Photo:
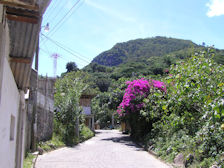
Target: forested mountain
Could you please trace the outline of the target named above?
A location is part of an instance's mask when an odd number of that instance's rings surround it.
[[[113,48],[100,54],[93,59],[92,63],[85,67],[84,70],[90,72],[95,73],[99,73],[104,74],[110,72],[110,78],[117,79],[121,77],[129,77],[135,75],[155,75],[159,74],[163,75],[165,69],[169,68],[171,64],[175,64],[179,60],[184,59],[190,57],[194,53],[206,47],[204,46],[198,45],[189,40],[176,39],[157,36],[153,38],[139,39],[133,40],[126,42],[116,44]],[[215,49],[216,55],[214,59],[220,64],[224,64],[224,50]]]
[[[185,49],[199,47],[199,46],[192,42],[188,40],[184,40],[171,38],[161,37],[154,37],[156,38],[151,38],[132,40],[127,42],[121,43],[116,44],[113,48],[100,54],[96,57],[94,58],[92,62],[95,63],[102,65],[111,66],[115,66],[126,63],[138,60],[147,59],[151,57],[160,57],[165,55],[166,54]]]

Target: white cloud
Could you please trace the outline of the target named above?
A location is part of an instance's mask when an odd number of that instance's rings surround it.
[[[208,9],[207,15],[208,17],[212,17],[217,16],[224,15],[224,0],[211,0],[205,5],[208,6],[209,10]]]
[[[99,4],[94,2],[95,1],[90,0],[86,0],[85,3],[90,6],[95,8],[96,9],[97,9],[111,16],[121,20],[123,21],[130,22],[135,22],[135,19],[131,17],[127,16],[124,15],[124,14],[117,12],[119,11],[112,10],[112,9],[105,6],[103,6]]]

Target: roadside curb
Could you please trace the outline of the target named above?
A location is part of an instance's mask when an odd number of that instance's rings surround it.
[[[32,164],[31,168],[35,168],[36,162],[39,155],[39,152],[37,151],[31,154],[35,156],[35,157],[32,162]]]
[[[144,148],[144,145],[140,143],[133,141],[135,143],[142,148],[151,155],[152,155],[156,158],[158,159],[165,164],[173,168],[177,165],[171,164],[173,163],[168,163],[163,160],[160,158],[159,157],[157,153],[153,151],[148,149],[148,150]]]

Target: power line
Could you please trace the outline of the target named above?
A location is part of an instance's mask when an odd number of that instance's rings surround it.
[[[68,62],[72,61],[68,59],[67,58],[60,55],[59,54],[59,58],[61,58],[67,62]],[[50,58],[50,53],[42,48],[39,48],[41,51],[48,55],[49,55]],[[79,62],[79,64],[83,65],[84,67],[85,65]]]
[[[50,38],[43,34],[40,35],[42,35],[50,41],[56,45],[64,50],[77,58],[78,58],[83,61],[87,63],[91,63],[90,62],[80,57],[72,52],[71,53],[71,49],[69,50],[64,47],[58,42]]]
[[[70,9],[63,17],[53,28],[53,29],[46,35],[51,36],[55,33],[57,32],[55,31],[58,31],[66,20],[64,20],[67,16],[67,19],[73,15],[75,11],[76,11],[81,7],[83,3],[75,10],[72,12],[72,10],[78,5],[81,0],[78,0]],[[44,40],[46,41],[41,41],[41,43],[45,43],[48,39]],[[68,16],[68,15],[71,11],[72,13]]]
[[[65,45],[63,45],[63,44],[56,41],[52,39],[50,40],[52,40],[59,45],[73,53],[77,53],[75,54],[78,55],[84,58],[85,58],[85,56],[78,52],[70,48]],[[88,61],[90,60],[86,59],[87,62],[90,62]],[[45,46],[47,47],[46,44]],[[41,35],[41,37],[42,37],[42,36]],[[48,36],[48,38],[49,38],[49,37]]]
[[[51,12],[51,11],[57,7],[57,5],[56,1],[59,1],[57,0],[53,0],[53,1],[50,6],[48,10],[47,10],[45,14],[47,14]],[[49,15],[51,14],[49,14],[47,18],[49,18]]]
[[[49,55],[50,55],[50,53],[48,49],[47,44],[46,46],[44,42],[43,46],[44,44],[45,50],[46,48]],[[43,37],[41,36],[40,37],[43,41]]]
[[[53,16],[54,20],[58,15],[59,13],[60,15],[61,11],[64,7],[65,6],[68,4],[68,0],[67,2],[62,0],[60,0],[60,1],[57,5],[58,6],[60,6],[61,4],[61,7],[56,11],[58,11],[54,17]],[[53,17],[51,17],[53,13],[53,10],[47,17],[45,20],[46,20],[50,19],[49,20]],[[64,2],[65,2],[63,6],[63,3],[62,4],[62,6],[61,3],[60,2]],[[56,9],[56,8],[55,7],[55,9]],[[48,11],[48,13],[49,13],[49,12]]]
[[[51,36],[59,30],[64,24],[74,13],[75,12],[84,4],[84,1],[82,1],[82,3],[70,14],[67,18],[67,20],[63,20],[63,22],[57,27],[58,28],[53,31],[52,30],[52,34],[49,33]]]
[[[70,9],[60,20],[52,29],[50,33],[47,35],[51,36],[50,35],[54,30],[54,28],[55,30],[57,26],[60,25],[60,24],[66,17],[76,6],[80,1],[81,0],[78,0]]]
[[[58,0],[53,0],[54,4],[53,2],[52,5],[50,9],[46,11],[49,13],[46,13],[47,17],[46,19],[49,19],[52,15],[54,12],[56,8],[57,10],[57,8],[61,2],[64,2],[61,0],[59,0],[59,3]]]
[[[39,48],[40,50],[49,55],[50,55],[51,54],[47,51],[41,48]],[[66,61],[70,61],[70,60],[65,58],[60,55],[57,57],[64,59]],[[49,57],[50,57],[51,56],[49,56]]]

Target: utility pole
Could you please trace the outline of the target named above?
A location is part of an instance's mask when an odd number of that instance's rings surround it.
[[[32,129],[31,134],[31,151],[36,151],[37,145],[37,98],[38,82],[38,75],[39,59],[39,38],[38,38],[36,50],[35,57],[35,67],[36,73],[31,73],[31,77],[33,74],[35,79],[34,85],[30,88],[31,90],[30,89],[31,98],[33,102],[33,111],[32,122],[31,131]]]
[[[54,54],[53,53],[51,57],[53,58],[53,71],[54,77],[56,77],[57,71],[57,60],[59,56],[59,54],[55,53]]]

